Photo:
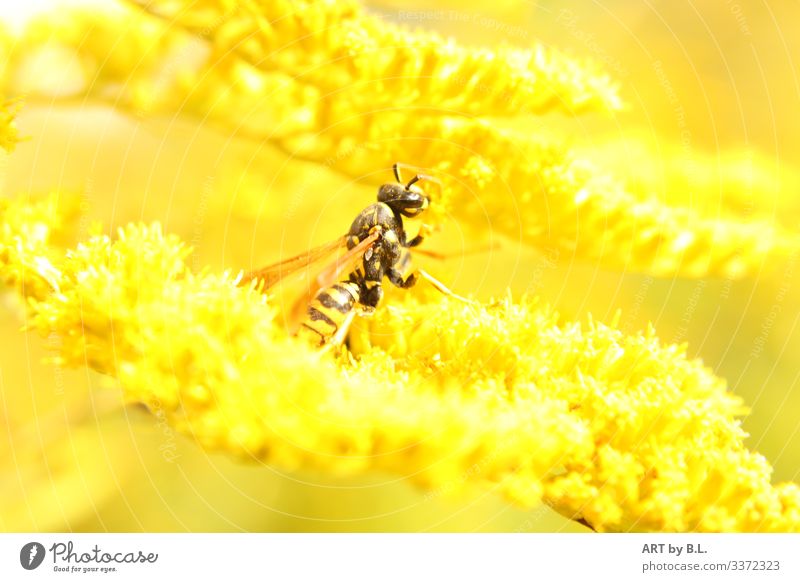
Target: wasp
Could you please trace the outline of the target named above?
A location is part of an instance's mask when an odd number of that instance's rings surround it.
[[[424,181],[439,182],[434,177],[416,173],[405,185],[400,174],[400,163],[395,163],[392,168],[397,182],[384,184],[378,188],[377,201],[361,211],[353,221],[346,235],[302,254],[242,275],[241,284],[255,279],[263,281],[263,290],[267,290],[287,276],[338,251],[347,250],[344,254],[321,271],[308,287],[305,293],[296,300],[289,314],[289,328],[292,333],[306,336],[314,343],[321,346],[342,344],[355,314],[367,315],[372,314],[383,298],[383,282],[386,278],[395,286],[406,289],[412,287],[421,277],[445,294],[464,300],[421,268],[409,274],[411,258],[409,249],[419,246],[430,232],[430,228],[423,224],[414,238],[409,238],[403,218],[416,218],[427,209],[431,199],[417,184]],[[441,259],[443,254],[417,249],[420,253]]]

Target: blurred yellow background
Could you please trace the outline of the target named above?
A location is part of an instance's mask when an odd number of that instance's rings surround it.
[[[729,187],[730,172],[740,171],[739,194],[745,212],[750,205],[790,228],[800,229],[799,148],[800,75],[797,70],[799,5],[785,2],[752,3],[626,2],[619,0],[580,4],[561,2],[409,2],[387,0],[371,3],[371,11],[402,24],[435,29],[467,45],[528,44],[538,41],[599,62],[618,81],[629,108],[611,117],[552,115],[530,119],[530,131],[555,134],[629,184],[657,198],[723,215],[727,210],[719,199],[707,195]],[[113,382],[92,372],[63,370],[43,362],[48,340],[18,331],[24,320],[16,300],[4,294],[0,364],[0,403],[9,437],[0,441],[0,527],[6,531],[384,531],[581,531],[585,529],[547,510],[520,511],[487,492],[456,498],[430,498],[390,474],[345,479],[242,464],[201,449],[143,410],[123,407]],[[62,190],[83,197],[79,236],[85,236],[93,220],[111,228],[133,221],[156,221],[194,246],[192,267],[237,270],[271,262],[342,234],[355,214],[374,199],[374,190],[316,165],[291,159],[267,145],[232,138],[187,118],[139,119],[80,103],[51,105],[33,99],[19,115],[20,132],[28,138],[6,162],[4,195]],[[800,271],[794,263],[764,268],[758,276],[743,280],[657,278],[607,269],[506,243],[500,251],[425,264],[458,292],[486,298],[503,294],[506,288],[540,295],[570,319],[587,315],[606,322],[620,309],[622,331],[634,332],[652,322],[664,342],[688,342],[690,355],[702,358],[753,410],[744,420],[750,444],[775,466],[775,481],[800,480],[800,364],[795,356],[800,350]],[[428,246],[460,250],[477,242],[452,219]],[[775,186],[774,201],[753,201],[747,186],[755,164]],[[20,7],[0,10],[3,21],[25,22]],[[29,6],[46,10],[58,2],[36,2]],[[300,176],[309,187],[297,193]]]

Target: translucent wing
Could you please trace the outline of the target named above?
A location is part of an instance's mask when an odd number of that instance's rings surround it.
[[[301,254],[267,266],[263,268],[245,273],[240,283],[242,285],[246,284],[255,279],[264,280],[264,290],[268,289],[278,283],[285,277],[345,247],[347,243],[347,237],[343,236],[328,243],[321,245]]]
[[[308,305],[320,290],[330,286],[343,279],[344,275],[354,270],[357,263],[369,249],[373,246],[380,236],[380,232],[376,231],[336,260],[330,263],[308,286],[307,290],[295,302],[289,315],[289,330],[293,333],[301,324],[306,312]]]

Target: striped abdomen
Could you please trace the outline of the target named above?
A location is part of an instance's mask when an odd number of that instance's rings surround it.
[[[334,336],[352,315],[354,308],[358,302],[360,294],[358,285],[349,281],[343,281],[335,284],[319,292],[309,305],[306,318],[302,324],[299,332],[309,337],[312,342],[324,345]]]

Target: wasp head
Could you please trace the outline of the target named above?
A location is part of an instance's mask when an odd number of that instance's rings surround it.
[[[386,204],[394,211],[407,217],[413,217],[418,215],[428,207],[429,203],[429,198],[415,183],[424,178],[420,175],[416,175],[404,186],[400,180],[397,164],[394,165],[395,174],[398,179],[398,183],[385,184],[379,188],[378,197],[378,201]]]

